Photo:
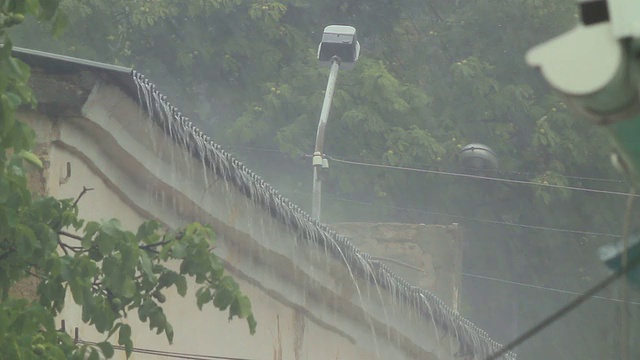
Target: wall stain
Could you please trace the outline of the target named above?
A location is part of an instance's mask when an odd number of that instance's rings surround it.
[[[277,315],[277,346],[274,350],[274,355],[273,360],[282,360],[282,352],[283,354],[282,347],[282,342],[281,337],[280,326],[279,315]]]
[[[305,322],[305,318],[303,314],[299,311],[295,311],[293,320],[294,340],[294,360],[300,360],[302,359],[301,355],[303,347],[304,342]]]

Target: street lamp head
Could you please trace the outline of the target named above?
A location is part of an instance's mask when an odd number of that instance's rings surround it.
[[[488,171],[490,172],[498,169],[498,160],[496,154],[487,146],[482,144],[474,143],[468,145],[461,149],[459,153],[460,159],[465,169],[471,170],[482,173]]]
[[[321,63],[330,64],[336,56],[338,58],[342,65],[347,65],[355,63],[359,57],[360,45],[357,39],[356,29],[352,26],[336,25],[330,25],[325,28],[323,34],[322,41],[319,46],[318,51],[318,58]]]

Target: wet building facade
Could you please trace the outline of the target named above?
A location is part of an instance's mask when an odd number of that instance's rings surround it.
[[[47,194],[61,198],[75,198],[85,187],[94,189],[85,195],[79,205],[82,217],[94,220],[118,217],[128,229],[135,229],[143,220],[156,219],[174,229],[194,221],[211,224],[217,233],[216,252],[251,300],[258,327],[256,335],[250,336],[243,321],[228,322],[225,314],[213,309],[198,311],[193,293],[184,298],[175,293],[166,300],[165,312],[175,331],[174,345],[169,345],[163,336],[157,336],[133,316],[129,320],[134,330],[134,346],[180,353],[211,355],[250,359],[481,359],[500,348],[488,335],[454,311],[457,285],[453,276],[446,303],[429,290],[421,288],[399,276],[384,262],[363,251],[343,235],[311,218],[196,128],[143,76],[129,69],[20,49],[15,53],[33,67],[31,84],[40,103],[37,110],[21,112],[20,116],[34,127],[38,135],[38,154],[47,166],[36,182]],[[77,328],[82,340],[101,341],[105,338],[82,323],[80,312],[68,305],[62,316],[68,329]],[[431,278],[437,292],[447,284]],[[152,359],[153,355],[134,354],[134,359]],[[509,353],[504,359],[513,359],[516,355]],[[455,264],[455,255],[448,255]]]

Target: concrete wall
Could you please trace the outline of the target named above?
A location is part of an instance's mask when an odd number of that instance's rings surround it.
[[[96,220],[118,217],[128,229],[134,229],[145,219],[157,219],[172,227],[178,227],[194,220],[212,224],[219,237],[216,251],[239,282],[242,290],[250,297],[258,324],[257,334],[251,337],[244,321],[228,322],[225,315],[212,309],[197,310],[192,291],[185,299],[175,295],[168,297],[165,310],[175,330],[174,345],[168,346],[166,339],[149,332],[146,324],[138,324],[136,313],[130,315],[136,347],[254,359],[450,359],[459,346],[453,337],[438,331],[432,319],[417,317],[409,304],[400,303],[395,294],[379,290],[363,277],[352,274],[347,266],[293,231],[225,182],[167,138],[161,129],[143,114],[136,102],[117,87],[96,78],[90,95],[81,109],[58,109],[47,114],[26,112],[20,116],[33,124],[39,135],[40,148],[47,154],[46,193],[61,198],[76,198],[84,187],[93,188],[79,203],[83,218]],[[104,338],[81,323],[79,310],[69,305],[62,315],[68,329],[78,327],[81,340],[100,341]],[[156,357],[137,354],[133,359],[150,359]],[[41,99],[42,109],[46,109],[46,99]]]
[[[448,226],[437,225],[382,223],[338,223],[330,225],[335,230],[350,237],[355,245],[362,250],[374,256],[378,257],[397,274],[413,285],[429,290],[454,310],[458,311],[458,299],[461,283],[462,261],[462,253],[461,242],[464,231],[456,224]],[[396,260],[413,267],[413,269],[391,260]]]

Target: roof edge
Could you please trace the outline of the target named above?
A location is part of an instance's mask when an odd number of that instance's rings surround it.
[[[369,254],[359,250],[345,237],[316,220],[282,195],[270,185],[201,131],[157,90],[156,86],[141,74],[129,68],[40,51],[13,47],[14,55],[32,66],[40,67],[52,72],[75,72],[83,70],[103,72],[116,79],[118,84],[126,89],[129,94],[144,94],[151,102],[147,103],[140,97],[134,98],[164,130],[167,136],[182,146],[186,146],[194,156],[199,157],[220,177],[234,186],[257,205],[261,207],[285,225],[293,228],[302,236],[329,251],[338,261],[344,261],[353,272],[396,295],[399,301],[412,305],[418,314],[431,320],[445,333],[453,336],[460,342],[460,348],[456,356],[465,356],[472,355],[478,359],[485,358],[501,349],[502,345],[490,338],[487,333],[453,310],[428,290],[413,286],[390,270],[387,266],[373,259]],[[509,351],[500,358],[506,360],[516,360],[516,354]]]

